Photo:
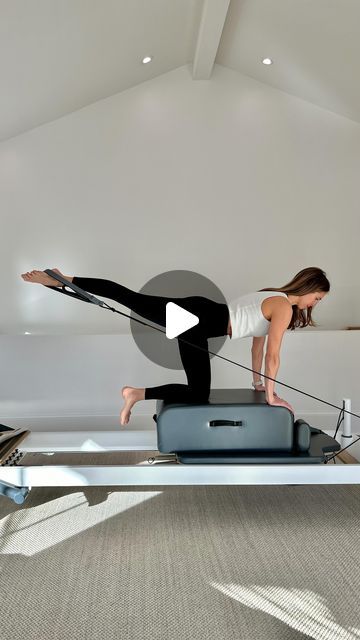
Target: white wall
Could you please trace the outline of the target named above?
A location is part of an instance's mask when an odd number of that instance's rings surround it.
[[[357,332],[334,331],[349,325],[360,325],[360,303],[357,261],[359,230],[358,204],[360,125],[217,65],[210,81],[193,81],[186,66],[0,144],[0,206],[2,226],[1,279],[2,300],[0,325],[2,382],[1,411],[3,421],[34,417],[38,428],[45,428],[40,416],[116,416],[118,412],[118,390],[125,384],[145,386],[185,380],[183,372],[168,371],[147,361],[137,350],[129,333],[129,320],[21,281],[19,273],[34,268],[58,267],[68,274],[108,277],[136,290],[156,274],[175,269],[198,271],[215,282],[227,300],[254,289],[285,284],[300,268],[314,265],[326,269],[333,290],[315,310],[320,331],[303,330],[285,337],[279,378],[338,403],[342,396],[355,396]],[[218,361],[212,387],[248,385],[235,368]],[[227,341],[221,353],[245,362],[249,355],[249,340]],[[320,410],[303,398],[295,404],[301,413]],[[134,415],[152,414],[154,403],[143,403],[134,409]],[[51,380],[56,380],[56,392],[50,389]],[[57,425],[49,419],[46,429]],[[283,393],[291,402],[292,393]]]
[[[252,289],[282,285],[301,268],[315,264],[327,270],[333,287],[332,295],[315,311],[323,328],[341,328],[348,324],[360,324],[360,298],[356,261],[359,232],[358,197],[360,125],[217,65],[211,81],[193,81],[186,66],[108,99],[102,101],[0,145],[0,207],[2,219],[1,289],[6,301],[2,306],[0,330],[3,334],[36,333],[128,333],[129,320],[75,303],[65,305],[62,297],[41,287],[26,286],[18,274],[28,269],[58,266],[64,273],[109,277],[137,290],[157,273],[173,269],[196,270],[216,282],[228,300]]]

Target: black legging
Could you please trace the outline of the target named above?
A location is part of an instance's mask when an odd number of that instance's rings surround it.
[[[162,399],[168,402],[196,402],[207,401],[210,393],[211,377],[210,357],[208,351],[208,338],[226,335],[229,317],[229,311],[226,304],[218,303],[201,296],[191,296],[179,298],[142,294],[131,290],[120,284],[105,279],[80,277],[74,276],[73,283],[90,293],[112,299],[132,310],[140,316],[166,328],[166,304],[171,301],[199,317],[199,323],[194,327],[181,334],[184,339],[203,348],[198,349],[178,340],[180,355],[189,385],[181,384],[168,384],[145,389],[145,399]]]

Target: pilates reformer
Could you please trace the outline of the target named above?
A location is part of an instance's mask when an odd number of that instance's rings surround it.
[[[120,431],[111,435],[111,443],[105,439],[110,434],[76,432],[57,434],[41,434],[0,424],[0,493],[12,499],[18,504],[23,503],[32,487],[133,486],[195,485],[360,484],[360,464],[328,464],[344,450],[335,438],[341,422],[340,417],[334,437],[300,419],[294,420],[294,416],[287,408],[268,405],[262,393],[248,389],[212,389],[207,402],[176,403],[157,400],[154,418],[157,430],[139,431]],[[97,465],[26,465],[26,453],[91,452],[95,451],[119,452],[142,451],[148,458],[137,464]],[[72,289],[70,293],[63,288],[49,287],[71,296],[121,313],[49,270],[45,272]],[[331,405],[350,415],[358,416],[343,407]],[[347,431],[342,438],[352,438]]]

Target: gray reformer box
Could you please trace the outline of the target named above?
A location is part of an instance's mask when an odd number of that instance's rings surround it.
[[[249,389],[212,389],[207,403],[167,403],[162,400],[157,400],[156,408],[157,412],[158,450],[164,453],[192,451],[264,451],[291,452],[298,443],[297,430],[292,413],[284,407],[272,407],[267,404],[264,393]],[[308,438],[303,427],[305,437],[301,445],[302,450],[307,449],[310,443],[310,429],[307,424],[308,430]]]
[[[157,424],[158,442],[158,450],[162,453],[176,453],[178,462],[194,464],[282,464],[321,463],[325,461],[327,454],[340,450],[340,444],[334,439],[320,430],[311,426],[301,419],[294,420],[294,416],[287,408],[268,405],[265,399],[265,393],[249,389],[212,389],[207,403],[168,403],[157,399],[155,419]]]

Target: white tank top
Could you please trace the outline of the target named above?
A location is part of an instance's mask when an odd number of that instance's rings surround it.
[[[250,336],[258,337],[267,335],[271,323],[265,318],[261,310],[261,305],[264,299],[275,296],[283,296],[287,298],[287,293],[276,291],[261,291],[243,295],[236,299],[231,301],[228,305],[232,331],[232,339]]]

